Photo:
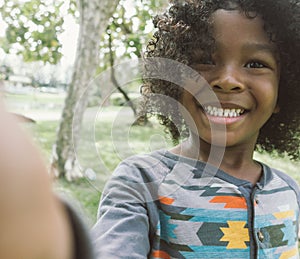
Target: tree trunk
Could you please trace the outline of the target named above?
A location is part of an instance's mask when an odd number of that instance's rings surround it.
[[[135,117],[137,116],[137,112],[135,106],[132,101],[128,95],[125,90],[122,89],[117,80],[115,75],[114,64],[114,53],[112,47],[112,38],[111,33],[108,34],[109,38],[109,57],[111,69],[111,80],[116,89],[122,94],[125,100],[127,105],[131,108],[133,112]]]
[[[61,119],[57,134],[56,144],[53,147],[51,170],[52,174],[56,177],[64,177],[70,181],[83,176],[75,157],[74,147],[78,141],[83,114],[87,105],[90,89],[88,85],[94,78],[99,61],[99,57],[98,52],[100,39],[108,25],[108,21],[114,12],[119,0],[79,0],[80,23],[80,29],[78,41],[76,58],[71,82],[69,86]],[[80,108],[76,106],[80,97]],[[76,108],[76,117],[74,115]]]

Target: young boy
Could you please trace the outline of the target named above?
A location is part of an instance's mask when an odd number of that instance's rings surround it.
[[[148,155],[131,157],[122,162],[115,171],[103,194],[99,209],[99,218],[93,230],[97,258],[298,258],[299,188],[293,180],[283,173],[253,159],[253,153],[256,147],[268,151],[275,150],[279,153],[285,152],[295,159],[299,159],[299,87],[299,26],[299,0],[284,1],[280,0],[229,0],[187,0],[174,1],[166,13],[155,18],[155,24],[158,30],[149,44],[146,54],[146,61],[157,58],[176,60],[191,67],[201,75],[200,83],[191,83],[181,74],[173,74],[181,79],[181,83],[177,84],[149,76],[159,64],[149,62],[142,91],[145,96],[145,109],[157,112],[161,121],[169,130],[175,140],[186,138],[171,150],[159,150]],[[163,95],[178,102],[165,103],[156,98]]]

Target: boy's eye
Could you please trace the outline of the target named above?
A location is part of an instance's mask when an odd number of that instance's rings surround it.
[[[214,65],[214,64],[213,60],[209,59],[204,59],[206,60],[201,60],[201,62],[200,63],[204,65]]]
[[[213,59],[212,55],[204,55],[206,56],[202,56],[199,63],[203,65],[215,65],[214,59]]]
[[[250,61],[252,62],[248,62],[245,66],[247,68],[264,68],[266,67],[262,62],[258,61]]]

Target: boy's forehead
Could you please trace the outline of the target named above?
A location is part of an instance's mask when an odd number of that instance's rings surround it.
[[[253,16],[247,15],[242,11],[238,9],[230,10],[222,9],[218,9],[212,13],[210,20],[212,25],[214,29],[214,31],[218,30],[221,26],[223,31],[225,27],[226,28],[233,31],[239,29],[245,25],[248,25],[256,23],[256,28],[263,29],[264,25],[263,19],[258,15]],[[218,32],[222,34],[222,31]]]
[[[250,49],[255,49],[271,51],[275,51],[276,47],[271,41],[269,36],[264,27],[264,22],[262,18],[258,16],[251,18],[247,17],[244,13],[238,10],[229,10],[219,9],[212,14],[212,22],[213,34],[217,44],[223,44],[219,41],[230,41],[234,44],[235,41],[243,38],[247,38],[250,42],[245,42],[245,48]]]

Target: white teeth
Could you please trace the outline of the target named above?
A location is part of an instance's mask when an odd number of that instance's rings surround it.
[[[241,108],[235,109],[226,109],[209,106],[204,107],[204,108],[207,114],[211,116],[226,117],[237,117],[244,113],[244,109],[239,109]]]

